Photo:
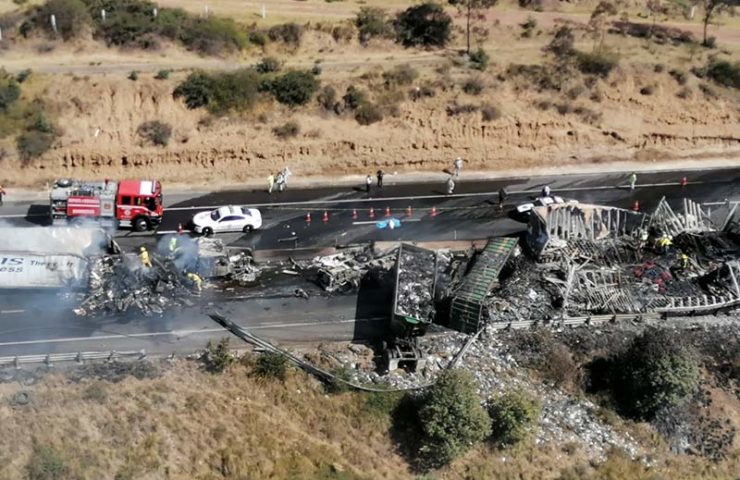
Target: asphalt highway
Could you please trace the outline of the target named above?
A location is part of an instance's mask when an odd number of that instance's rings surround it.
[[[463,171],[453,195],[446,195],[443,174],[437,183],[396,184],[388,175],[384,188],[365,193],[364,186],[293,189],[269,196],[266,191],[223,191],[193,196],[185,194],[167,195],[164,221],[157,232],[138,233],[122,230],[117,233],[117,240],[126,251],[157,242],[165,234],[176,232],[179,224],[187,225],[195,213],[231,204],[259,207],[264,219],[262,230],[249,234],[225,234],[221,237],[230,245],[291,254],[292,248],[307,249],[372,241],[423,241],[468,240],[521,233],[527,227],[509,214],[516,205],[535,198],[545,184],[550,186],[554,194],[584,202],[631,208],[638,201],[642,210],[651,211],[663,196],[676,205],[685,197],[710,205],[740,200],[740,167],[718,170],[639,173],[637,189],[630,191],[626,184],[627,174],[564,175],[552,177],[527,177],[485,181],[472,178]],[[279,342],[335,340],[369,340],[377,337],[387,319],[388,292],[378,288],[363,289],[359,294],[328,296],[313,289],[308,300],[294,297],[288,279],[283,292],[207,291],[193,306],[170,311],[162,316],[125,315],[91,318],[79,317],[72,312],[74,300],[55,294],[32,292],[0,292],[0,356],[88,351],[139,350],[160,354],[191,352],[207,342],[227,335],[206,314],[217,309],[245,327]],[[18,226],[43,225],[46,221],[46,205],[8,202],[0,209],[0,221]],[[375,222],[386,217],[386,209],[402,223],[394,230],[376,228]],[[497,191],[506,186],[509,196],[504,213],[496,209]],[[310,211],[313,221],[304,219]],[[689,184],[681,185],[684,175]],[[376,217],[369,218],[372,207]],[[322,221],[326,211],[329,221]]]

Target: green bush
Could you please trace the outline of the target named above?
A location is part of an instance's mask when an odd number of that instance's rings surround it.
[[[396,392],[390,391],[388,392],[370,392],[365,395],[363,406],[363,411],[364,411],[372,416],[381,417],[388,417],[394,410],[403,396],[403,392]]]
[[[483,91],[484,87],[483,81],[479,78],[470,78],[465,81],[462,86],[463,90],[466,94],[478,96]]]
[[[288,366],[287,358],[282,354],[270,352],[264,352],[258,358],[254,370],[254,374],[263,378],[270,378],[284,381],[286,377]]]
[[[300,132],[300,127],[297,123],[293,121],[289,121],[282,125],[272,129],[274,135],[282,139],[296,137]]]
[[[489,63],[490,58],[488,54],[481,48],[477,50],[472,52],[469,57],[472,68],[482,71],[486,70]]]
[[[134,70],[130,72],[127,78],[130,80],[135,81],[139,80],[138,79],[138,72]]]
[[[677,405],[687,396],[695,391],[698,385],[699,370],[695,353],[680,341],[676,334],[664,329],[649,329],[635,338],[627,350],[613,361],[612,387],[619,405],[626,414],[639,419],[651,419],[662,408]]]
[[[407,64],[403,64],[395,67],[391,70],[383,72],[382,76],[387,86],[395,87],[396,86],[403,86],[412,84],[415,79],[419,76],[418,72],[411,66]]]
[[[361,7],[361,8],[355,19],[355,25],[358,30],[359,41],[365,45],[372,37],[389,38],[393,37],[393,27],[388,18],[386,11],[380,8],[372,7]]]
[[[493,398],[489,402],[489,413],[492,423],[492,439],[503,445],[513,445],[523,440],[530,434],[540,415],[540,405],[533,399],[521,392],[509,392]]]
[[[345,107],[351,110],[354,110],[358,108],[366,102],[366,94],[361,90],[352,85],[347,88],[345,95],[342,97]]]
[[[214,114],[221,114],[231,111],[245,110],[253,106],[259,95],[260,77],[258,73],[252,69],[247,68],[229,72],[212,73],[196,72],[191,74],[180,84],[176,88],[173,93],[174,98],[184,97],[186,106],[191,109],[206,107]]]
[[[577,52],[578,69],[585,74],[590,74],[600,76],[604,78],[608,77],[611,71],[617,66],[619,59],[616,54],[608,52],[595,52],[591,53],[583,52]]]
[[[196,19],[189,21],[183,29],[180,38],[184,45],[193,50],[210,55],[215,55],[220,54],[225,51],[237,51],[245,48],[248,44],[248,37],[246,31],[242,30],[237,23],[230,19],[212,16],[205,19]]]
[[[27,68],[18,73],[15,78],[18,83],[22,83],[26,81],[32,74],[32,69],[28,68]]]
[[[719,84],[731,88],[740,89],[740,62],[731,63],[728,61],[721,60],[723,61],[714,61],[706,68],[706,76]]]
[[[317,100],[320,106],[325,110],[332,110],[337,102],[336,97],[336,91],[331,85],[326,85],[321,89],[317,95]]]
[[[530,16],[525,22],[520,25],[523,30],[521,36],[525,38],[531,38],[533,32],[537,25],[537,20]]]
[[[352,380],[351,370],[348,366],[343,365],[331,371],[334,377],[326,386],[327,391],[331,393],[338,394],[349,391],[352,387],[348,384]]]
[[[331,34],[333,39],[337,42],[342,42],[346,43],[352,40],[353,36],[354,38],[355,30],[354,25],[350,24],[342,24],[336,26],[332,28]]]
[[[167,146],[172,132],[171,126],[165,123],[158,121],[148,121],[139,125],[137,132],[140,136],[157,146]]]
[[[450,39],[452,20],[441,5],[434,3],[424,3],[412,6],[398,14],[395,24],[396,36],[398,42],[407,47],[418,46],[429,46],[442,47],[446,45]]]
[[[282,62],[278,59],[274,57],[269,56],[267,57],[263,57],[259,63],[255,67],[256,70],[261,73],[272,73],[280,71],[282,67]]]
[[[285,24],[275,25],[268,30],[267,34],[271,41],[281,41],[284,43],[299,46],[303,33],[303,28],[299,25],[295,23],[287,23]]]
[[[5,111],[19,99],[21,94],[21,89],[17,81],[9,75],[4,70],[0,70],[0,111]]]
[[[154,77],[155,79],[160,80],[164,80],[168,79],[172,71],[165,69],[162,70],[159,70],[157,74]]]
[[[235,360],[229,349],[229,338],[224,336],[217,344],[209,340],[202,358],[205,364],[207,370],[213,373],[220,373],[226,370]]]
[[[270,82],[269,89],[277,101],[283,104],[291,106],[303,105],[309,102],[320,86],[320,82],[310,72],[304,71],[290,71]]]
[[[57,135],[53,127],[43,115],[43,113],[39,112],[30,126],[26,131],[17,137],[16,142],[17,150],[24,165],[48,151],[52,146]]]
[[[369,125],[377,122],[383,120],[383,114],[381,108],[377,105],[373,104],[369,102],[365,102],[356,109],[355,114],[355,118],[358,123],[362,125]]]
[[[152,36],[158,33],[158,24],[151,11],[157,6],[152,2],[140,0],[86,0],[89,9],[89,13],[96,22],[96,36],[102,37],[109,45],[134,46],[145,48],[151,46]],[[107,17],[104,22],[100,16],[101,9],[106,9]],[[178,18],[178,25],[184,21],[186,17],[183,11],[182,16]]]
[[[57,450],[50,446],[34,443],[32,452],[27,467],[28,480],[61,480],[68,477],[69,469],[64,458]]]
[[[52,13],[55,17],[58,32],[65,41],[72,38],[85,31],[85,26],[89,24],[91,19],[86,6],[81,0],[49,0],[39,9],[36,23],[43,26],[48,32],[53,32],[50,20]]]
[[[261,31],[253,30],[248,33],[248,38],[249,42],[255,45],[259,46],[263,46],[267,44],[268,39],[266,35]]]
[[[671,69],[668,73],[670,76],[674,78],[679,85],[686,85],[688,82],[688,75],[685,71],[677,69]]]
[[[475,381],[471,374],[462,370],[454,369],[442,372],[435,383],[425,395],[418,413],[418,417],[423,434],[421,445],[419,450],[422,456],[427,457],[429,462],[436,464],[445,464],[465,453],[476,443],[488,437],[491,432],[491,420],[482,407],[476,389]]]

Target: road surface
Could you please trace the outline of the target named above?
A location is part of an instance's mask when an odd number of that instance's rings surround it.
[[[224,191],[195,196],[172,195],[166,205],[165,219],[158,232],[142,233],[119,231],[117,239],[124,249],[132,251],[142,244],[151,244],[189,221],[195,213],[228,204],[252,205],[263,211],[264,229],[252,234],[227,234],[222,237],[230,245],[295,255],[291,248],[308,249],[370,241],[413,241],[468,240],[521,233],[526,226],[496,209],[496,192],[504,185],[510,193],[507,210],[537,195],[543,185],[550,185],[554,193],[583,202],[632,207],[636,201],[647,212],[664,196],[673,201],[686,197],[712,205],[740,198],[740,168],[686,172],[640,173],[635,192],[625,186],[627,174],[571,175],[552,177],[528,177],[491,181],[468,179],[464,171],[453,196],[444,194],[444,177],[439,183],[392,184],[389,177],[383,190],[374,187],[369,195],[361,188],[333,187],[292,190],[270,196],[264,191]],[[269,291],[207,291],[195,306],[174,310],[162,316],[121,315],[101,318],[78,317],[72,312],[73,300],[47,294],[24,292],[0,292],[0,356],[88,351],[139,350],[160,354],[189,352],[226,335],[206,314],[217,309],[242,325],[276,341],[289,342],[332,340],[370,340],[380,335],[387,320],[388,290],[367,287],[358,294],[328,296],[309,284],[301,285],[311,293],[309,300],[293,297],[293,280],[286,280],[282,290],[273,288]],[[20,227],[46,223],[45,204],[5,203],[0,219]],[[374,221],[385,217],[386,208],[403,223],[396,230],[378,229]],[[684,176],[688,176],[689,185],[680,185]],[[304,219],[309,212],[313,215],[310,223]],[[372,207],[376,218],[369,218]],[[330,218],[322,220],[324,210]]]

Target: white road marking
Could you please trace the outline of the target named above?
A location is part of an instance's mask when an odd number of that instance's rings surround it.
[[[182,337],[197,334],[204,334],[222,332],[228,331],[223,328],[206,328],[208,329],[188,330],[176,330],[165,332],[135,333],[127,334],[115,334],[84,337],[72,337],[64,338],[31,340],[12,342],[4,342],[0,343],[0,347],[11,346],[29,345],[51,343],[69,343],[89,341],[114,340],[133,338],[146,338],[168,336]],[[344,324],[362,322],[372,322],[386,320],[385,316],[365,319],[351,319],[331,321],[300,322],[288,323],[265,323],[247,327],[243,327],[248,330],[264,330],[319,326],[324,325]]]
[[[11,314],[24,313],[25,311],[26,310],[18,309],[16,310],[0,310],[0,314]]]

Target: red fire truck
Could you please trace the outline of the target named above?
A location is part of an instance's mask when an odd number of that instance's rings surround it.
[[[163,213],[161,183],[157,181],[124,180],[117,182],[107,180],[100,182],[63,179],[55,181],[50,193],[50,213],[53,223],[65,223],[69,220],[84,218],[98,219],[101,223],[133,228],[136,231],[144,231],[155,227],[160,224]]]

